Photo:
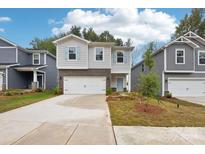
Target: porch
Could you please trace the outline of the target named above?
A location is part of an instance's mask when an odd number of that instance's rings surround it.
[[[46,81],[45,75],[46,75],[44,71],[39,70],[34,66],[23,66],[21,67],[16,67],[15,70],[16,70],[20,73],[21,73],[25,81],[26,82],[24,87],[27,89],[33,89],[33,90],[38,88],[45,89],[46,89],[46,84],[45,79]]]
[[[126,73],[118,73],[114,74],[111,74],[111,87],[113,90],[114,91],[120,92],[125,91],[130,91],[130,74]]]

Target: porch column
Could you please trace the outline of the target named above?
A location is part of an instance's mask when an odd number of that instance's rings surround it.
[[[128,75],[128,92],[132,91],[131,90],[131,73],[128,73],[127,77]]]
[[[32,90],[36,90],[38,88],[37,85],[37,71],[33,71],[33,79],[32,86]]]

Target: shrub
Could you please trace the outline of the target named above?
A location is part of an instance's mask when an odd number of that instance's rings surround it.
[[[113,92],[112,88],[107,88],[106,91],[106,95],[111,95]]]
[[[35,92],[43,92],[43,89],[42,88],[39,88],[35,89]]]
[[[12,92],[8,91],[7,90],[4,94],[4,96],[12,96],[14,94]]]
[[[53,90],[54,94],[57,95],[62,94],[62,92],[59,86],[56,86]]]
[[[165,97],[168,98],[172,98],[172,94],[168,91],[165,92]]]

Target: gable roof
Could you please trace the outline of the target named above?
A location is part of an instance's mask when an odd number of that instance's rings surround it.
[[[185,34],[183,35],[187,38],[193,38],[197,40],[203,44],[205,45],[205,39],[191,31],[190,31]]]
[[[48,51],[48,50],[34,49],[27,49],[29,52],[34,53],[45,53],[49,55],[54,58],[56,58],[56,56]]]
[[[18,46],[16,44],[1,36],[0,35],[0,39],[8,43],[9,44],[13,45],[14,46]]]
[[[73,34],[68,34],[70,35],[67,35],[52,42],[55,44],[65,39],[73,37],[87,43],[89,43],[91,42],[87,40]]]

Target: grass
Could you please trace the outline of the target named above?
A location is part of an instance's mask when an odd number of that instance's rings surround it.
[[[21,107],[27,105],[38,102],[39,101],[53,97],[54,97],[53,91],[46,91],[44,92],[39,92],[27,93],[22,95],[8,96],[0,96],[0,113],[4,112]]]
[[[133,100],[133,96],[129,95],[128,97],[122,97],[119,99],[109,99],[108,97],[108,103],[110,111],[112,123],[113,125],[134,126],[146,126],[169,127],[204,127],[205,125],[205,106],[199,105],[184,101],[172,98],[173,99],[167,99],[163,98],[159,103],[157,100],[151,99],[146,102],[149,104],[158,107],[164,111],[159,114],[155,114],[144,112],[139,112],[138,108],[140,105],[140,99],[138,95],[136,95]],[[177,108],[177,104],[179,104],[179,108]]]

